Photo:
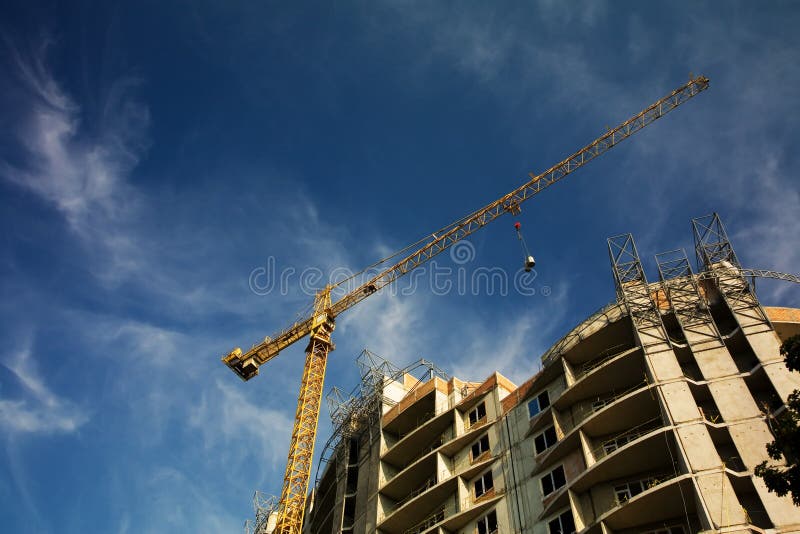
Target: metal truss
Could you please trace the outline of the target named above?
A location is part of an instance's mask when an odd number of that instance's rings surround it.
[[[724,345],[720,334],[709,313],[705,295],[700,289],[697,279],[693,274],[688,258],[683,248],[654,255],[658,266],[661,287],[668,302],[677,319],[684,336],[693,346],[694,350],[700,350],[719,347]]]
[[[553,345],[542,357],[542,361],[545,366],[556,360],[566,350],[576,342],[584,339],[586,329],[597,321],[602,320],[609,324],[618,318],[617,309],[623,305],[619,302],[615,301],[606,304],[595,311],[576,328],[568,332]],[[753,280],[757,278],[765,278],[786,281],[800,284],[800,276],[792,274],[762,269],[741,269],[737,270],[743,277],[749,277]],[[725,271],[718,268],[717,272],[711,271],[694,274],[694,278],[699,282],[700,281],[717,277]],[[656,287],[651,287],[652,291],[656,291]]]
[[[746,278],[720,218],[716,212],[704,217],[696,218],[692,220],[696,254],[699,268],[703,271],[709,273],[708,277],[714,279],[721,294],[734,315],[738,314],[749,320],[751,326],[760,325],[766,325],[771,329],[771,323],[756,297],[753,286]]]
[[[742,268],[735,253],[722,223],[717,212],[706,216],[692,219],[697,267],[699,271],[705,271],[718,264],[728,267]]]
[[[641,343],[644,348],[666,343],[666,347],[671,347],[658,309],[651,295],[651,290],[645,276],[633,238],[630,233],[608,238],[608,246],[615,282],[617,299],[619,303],[624,305],[632,319]]]
[[[345,440],[359,439],[379,422],[384,404],[395,404],[383,395],[384,384],[389,381],[403,381],[405,375],[412,375],[417,381],[409,390],[409,392],[435,376],[447,381],[451,378],[434,363],[424,359],[420,359],[405,367],[401,368],[379,355],[365,348],[355,359],[360,371],[360,382],[349,394],[337,387],[332,387],[325,396],[334,430],[323,448],[317,469],[315,486],[318,486],[326,464],[344,452],[345,448],[340,446]]]
[[[789,273],[784,273],[776,271],[759,269],[727,269],[719,268],[712,271],[707,271],[696,275],[697,280],[718,278],[722,276],[737,274],[745,278],[750,278],[753,285],[755,278],[765,278],[786,281],[800,284],[800,276]]]
[[[400,255],[402,259],[365,281],[333,303],[330,309],[330,316],[335,317],[427,262],[493,221],[508,213],[515,214],[521,210],[521,204],[558,182],[705,90],[709,88],[709,79],[703,76],[697,76],[614,128],[609,129],[591,143],[539,174],[530,173],[526,182],[493,202],[457,220],[393,255],[375,264],[380,265],[386,260]],[[314,315],[294,322],[294,323],[242,353],[234,351],[223,357],[223,362],[243,379],[248,380],[257,374],[258,367],[276,356],[284,349],[313,331]]]

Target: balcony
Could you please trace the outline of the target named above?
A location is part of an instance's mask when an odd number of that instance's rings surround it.
[[[581,421],[583,429],[589,437],[620,434],[630,431],[649,421],[660,420],[660,413],[657,401],[651,392],[652,386],[644,386],[618,398],[612,403],[604,406]],[[573,427],[561,437],[557,443],[539,456],[535,473],[546,470],[581,445],[577,427]]]
[[[431,452],[420,459],[409,465],[404,469],[397,473],[380,486],[380,492],[385,495],[396,501],[400,501],[413,490],[419,487],[433,475],[437,475],[440,469],[436,452]]]
[[[380,459],[395,466],[407,465],[453,438],[454,434],[454,410],[448,409],[437,415],[432,414],[419,425],[412,429],[401,439],[386,449]]]
[[[689,381],[689,389],[699,412],[702,418],[709,424],[713,426],[721,426],[725,424],[724,420],[707,383],[699,384],[695,384]]]
[[[764,507],[761,499],[750,477],[737,475],[732,477],[729,471],[728,476],[735,494],[743,507],[745,515],[745,519],[749,524],[765,530],[774,528],[771,517]]]
[[[618,434],[606,436],[602,439],[602,443],[591,451],[593,457],[596,462],[620,449],[624,448],[626,445],[631,444],[655,430],[661,429],[663,426],[661,416],[650,419],[634,427],[628,429]]]
[[[600,515],[595,522],[581,532],[581,534],[592,534],[601,532],[601,522],[614,531],[634,530],[646,524],[669,522],[677,518],[684,518],[687,512],[693,516],[697,514],[694,505],[696,500],[692,479],[692,475],[686,474],[675,477],[674,475],[659,479],[657,483],[635,496],[622,502],[612,501],[609,505],[608,510]],[[689,509],[685,510],[685,504]]]
[[[416,531],[423,527],[427,528],[444,519],[443,511],[447,500],[453,499],[458,490],[458,477],[451,477],[438,483],[433,479],[407,495],[390,510],[378,524],[378,529],[389,534]],[[431,523],[431,518],[439,518],[441,513],[441,518]],[[423,521],[419,523],[419,517],[426,517]]]
[[[432,381],[412,392],[404,399],[383,416],[383,431],[401,439],[426,422],[448,409],[437,409],[436,402],[436,393]]]
[[[504,497],[504,490],[496,490],[492,496],[483,496],[477,500],[470,497],[459,500],[453,499],[430,515],[426,519],[414,526],[406,530],[401,534],[432,534],[441,528],[445,532],[457,532],[486,513],[499,501]]]
[[[675,472],[672,458],[677,457],[674,439],[667,434],[672,432],[667,428],[657,428],[641,436],[637,439],[607,454],[575,478],[544,500],[544,509],[540,517],[545,517],[560,508],[569,505],[568,491],[579,493],[588,492],[598,485],[611,481],[634,477],[641,473],[654,473]],[[538,475],[543,471],[537,468],[532,475]],[[603,503],[594,503],[596,507]],[[665,435],[669,436],[665,442]]]
[[[554,422],[552,404],[543,410],[530,419],[529,424],[529,428],[525,436],[528,437],[540,431]]]
[[[442,454],[448,457],[451,457],[482,435],[484,431],[497,421],[494,419],[481,424],[474,425],[466,430],[464,433],[444,443],[439,450]]]
[[[603,398],[610,392],[617,390],[627,390],[641,383],[645,373],[645,367],[641,349],[631,349],[626,351],[614,353],[602,362],[598,363],[588,371],[560,396],[552,404],[557,411],[562,412],[584,399],[591,398]]]
[[[745,384],[753,397],[759,409],[764,413],[773,413],[778,410],[783,406],[783,402],[776,390],[770,378],[763,367],[758,367],[748,376],[744,377]]]
[[[441,507],[422,521],[407,530],[403,531],[403,534],[421,534],[428,531],[443,521],[445,517],[446,509],[445,507]]]
[[[632,348],[627,344],[619,344],[608,349],[602,353],[595,359],[584,363],[575,370],[574,377],[576,382],[599,367],[621,355],[630,353],[637,350],[637,347]]]
[[[378,530],[390,534],[412,533],[424,532],[435,527],[447,519],[446,523],[450,524],[469,508],[478,507],[482,510],[486,503],[495,503],[502,495],[502,491],[493,488],[493,495],[483,495],[476,500],[472,498],[457,500],[459,478],[470,479],[476,476],[494,462],[496,458],[488,455],[484,460],[474,464],[460,473],[452,475],[445,472],[439,473],[437,480],[424,482],[398,501],[378,523]],[[422,515],[426,517],[423,521],[412,523]],[[382,489],[380,494],[387,495]]]
[[[611,350],[630,348],[637,346],[630,320],[627,316],[620,314],[620,310],[610,310],[611,314],[592,316],[572,332],[580,331],[579,335],[573,339],[573,343],[564,347],[562,355],[574,369],[578,369],[586,363],[596,359],[598,355],[604,354]],[[623,347],[618,347],[623,339]]]
[[[625,411],[631,410],[635,413],[640,413],[645,409],[655,404],[655,396],[650,393],[651,386],[644,380],[640,381],[621,390],[612,390],[603,396],[598,396],[594,398],[582,399],[581,404],[573,407],[569,413],[565,412],[564,416],[570,416],[571,421],[564,417],[561,423],[562,429],[566,433],[585,424],[589,424],[592,420],[596,419],[603,413],[608,413],[611,409],[618,415],[625,416]],[[615,429],[626,429],[629,425],[622,426],[614,425],[610,428]],[[642,403],[641,405],[630,401],[634,398]],[[624,404],[625,409],[614,409]],[[601,434],[593,429],[591,434]],[[653,402],[648,402],[646,397],[650,397]],[[596,426],[597,422],[591,425]]]
[[[505,491],[501,489],[495,489],[494,493],[490,496],[488,495],[475,499],[471,497],[461,500],[458,507],[458,511],[446,517],[441,526],[445,531],[452,532],[457,532],[462,529],[475,520],[486,513],[499,501],[504,497]]]

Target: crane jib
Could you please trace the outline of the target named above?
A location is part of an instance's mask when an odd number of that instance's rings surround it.
[[[616,127],[609,130],[591,143],[545,171],[537,175],[530,173],[530,180],[520,187],[481,209],[460,220],[421,247],[335,302],[330,311],[333,318],[452,246],[507,212],[513,213],[519,209],[519,205],[599,156],[681,104],[709,87],[709,79],[699,76]],[[313,319],[309,317],[294,324],[243,353],[234,351],[223,357],[223,361],[245,380],[258,374],[258,366],[273,358],[282,350],[300,339],[311,334]]]

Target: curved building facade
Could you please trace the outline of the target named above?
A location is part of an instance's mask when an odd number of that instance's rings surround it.
[[[403,371],[389,373],[383,365],[375,367],[361,389],[363,397],[343,404],[335,422],[337,430],[324,455],[327,461],[310,497],[304,529],[307,534],[353,533],[410,534],[570,533],[603,534],[685,534],[701,532],[772,533],[800,532],[800,511],[789,498],[770,493],[753,469],[768,457],[765,446],[772,441],[768,418],[780,413],[793,390],[800,389],[800,374],[788,371],[778,350],[782,341],[800,332],[800,309],[761,307],[750,282],[744,278],[717,217],[695,226],[700,275],[691,273],[685,254],[657,256],[661,281],[648,284],[630,235],[608,240],[618,300],[590,316],[543,354],[541,371],[518,387],[497,372],[483,382],[466,382],[433,373],[417,378]]]
[[[767,413],[780,412],[789,393],[800,386],[799,375],[788,372],[779,353],[780,340],[800,332],[800,309],[764,308],[766,322],[748,332],[743,318],[737,318],[721,298],[705,310],[719,337],[712,344],[705,335],[698,341],[697,326],[683,330],[673,309],[661,310],[667,345],[643,345],[632,317],[622,304],[608,307],[576,328],[546,355],[545,369],[504,402],[509,423],[508,459],[522,475],[510,496],[510,532],[663,533],[728,532],[800,532],[800,510],[789,500],[768,492],[760,478],[753,476],[754,466],[767,459],[766,444],[773,440],[766,422]]]

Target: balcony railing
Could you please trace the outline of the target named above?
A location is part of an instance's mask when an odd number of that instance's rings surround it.
[[[564,424],[564,429],[565,433],[570,431],[578,426],[593,414],[620,399],[648,385],[647,378],[621,391],[612,390],[612,395],[605,397],[599,397],[594,401],[589,404],[581,406],[574,414],[572,424]]]
[[[420,495],[431,489],[437,485],[445,482],[454,475],[450,470],[441,470],[432,477],[426,480],[424,483],[413,490],[399,501],[395,502],[391,501],[384,505],[383,513],[379,513],[377,519],[378,523],[382,522],[404,506]]]
[[[423,457],[455,438],[455,433],[454,429],[450,428],[425,447],[409,461],[407,462],[408,466],[414,463]]]
[[[588,374],[595,369],[614,358],[620,354],[632,348],[626,344],[618,344],[600,353],[599,357],[595,359],[585,363],[579,368],[575,374],[575,379],[576,381]]]
[[[393,504],[388,512],[390,514],[397,510],[416,497],[433,487],[438,483],[436,475],[424,481],[424,483],[410,492],[407,496]]]
[[[404,534],[420,534],[445,519],[445,508],[441,507],[432,514],[412,527],[404,531]]]
[[[493,489],[477,498],[471,496],[457,501],[449,506],[443,505],[423,520],[410,528],[404,531],[404,534],[420,534],[449,518],[484,502],[505,494],[505,488],[491,488]]]
[[[415,421],[414,426],[407,430],[403,432],[397,432],[398,441],[409,435],[428,422],[432,419],[441,414],[445,412],[450,410],[450,408],[443,408],[436,410],[427,412],[417,417]]]
[[[662,421],[660,417],[655,417],[610,438],[605,439],[601,445],[592,450],[593,456],[598,460],[612,453],[618,449],[657,429],[662,427]]]
[[[634,482],[643,484],[642,491],[634,494],[626,495],[628,496],[615,495],[610,505],[609,510],[625,504],[636,496],[670,480],[677,477],[678,473],[666,473],[664,474],[656,475],[643,480],[632,481],[626,484],[630,484]]]

